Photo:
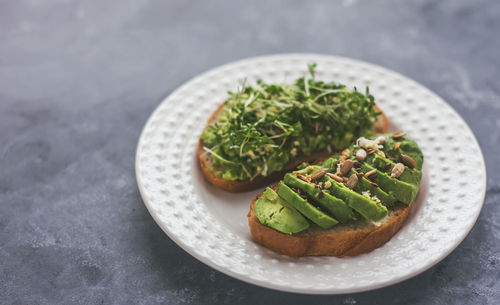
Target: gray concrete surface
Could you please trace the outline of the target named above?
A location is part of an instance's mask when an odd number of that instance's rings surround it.
[[[500,1],[366,0],[322,1],[138,1],[3,0],[0,6],[0,304],[15,304],[498,304],[500,300],[500,156]],[[468,122],[482,147],[488,170],[487,197],[480,218],[471,233],[457,249],[439,264],[420,275],[397,285],[365,293],[335,296],[309,296],[277,292],[243,283],[211,269],[184,252],[159,229],[142,204],[135,181],[134,154],[140,131],[149,115],[162,99],[187,79],[218,65],[246,57],[281,52],[314,52],[352,57],[384,66],[415,79],[447,100]]]

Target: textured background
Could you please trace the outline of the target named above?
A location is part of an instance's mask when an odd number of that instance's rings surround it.
[[[500,300],[500,159],[498,155],[500,140],[500,2],[495,1],[325,1],[126,1],[3,0],[0,4],[0,301],[4,304],[253,304],[391,304],[497,304]],[[478,138],[486,160],[488,179],[486,201],[478,222],[463,243],[442,262],[417,277],[393,286],[365,293],[335,296],[307,296],[272,291],[246,284],[206,267],[179,248],[158,228],[143,205],[136,186],[134,172],[135,147],[142,127],[150,114],[162,99],[189,78],[218,65],[246,57],[281,52],[314,52],[352,57],[384,66],[415,79],[445,99],[462,115]]]

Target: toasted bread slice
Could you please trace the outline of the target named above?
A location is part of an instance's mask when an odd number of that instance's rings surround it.
[[[279,179],[287,172],[293,169],[303,162],[313,162],[318,159],[321,159],[331,154],[327,152],[318,153],[293,159],[280,171],[275,172],[268,176],[259,176],[252,180],[239,180],[235,181],[221,178],[216,175],[212,170],[212,160],[210,155],[203,150],[204,144],[203,140],[201,138],[198,143],[197,153],[201,169],[206,179],[215,186],[224,190],[232,192],[242,192],[252,190],[269,184]],[[380,133],[387,132],[388,128],[388,121],[383,111],[374,127],[375,132]],[[225,105],[221,104],[209,119],[207,125],[208,125],[216,121],[220,112]],[[382,112],[377,106],[376,110]]]
[[[355,256],[360,254],[369,252],[383,245],[393,237],[399,230],[410,213],[411,205],[401,205],[391,210],[389,214],[379,226],[365,220],[360,220],[345,224],[339,225],[327,230],[322,229],[316,226],[312,226],[305,231],[292,235],[282,233],[260,223],[254,212],[254,205],[256,201],[263,194],[259,194],[251,203],[249,212],[247,216],[251,234],[255,241],[278,253],[294,257],[309,256],[335,256],[339,257],[350,256]],[[276,189],[276,185],[271,188]]]

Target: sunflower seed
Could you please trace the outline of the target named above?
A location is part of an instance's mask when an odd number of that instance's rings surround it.
[[[319,170],[310,175],[310,179],[312,180],[316,180],[324,176],[329,170],[328,168],[323,168]]]
[[[353,165],[353,161],[348,159],[349,160],[345,160],[340,169],[340,173],[341,175],[345,175],[352,169]]]
[[[307,177],[303,175],[300,175],[300,173],[297,177],[302,180],[308,183],[311,183],[310,179]]]
[[[358,176],[356,174],[352,174],[349,178],[345,184],[348,188],[352,189],[357,185],[358,181]]]
[[[349,149],[344,149],[341,154],[347,158],[349,158],[351,155],[351,153]]]
[[[343,182],[343,178],[335,174],[329,173],[326,174],[326,175],[334,180],[338,182]]]
[[[401,154],[400,159],[402,163],[412,169],[414,169],[416,166],[416,161],[414,159],[407,155],[403,154]]]
[[[377,170],[375,169],[373,169],[369,171],[364,174],[364,177],[368,179],[373,175],[376,174]]]
[[[404,137],[406,134],[406,132],[402,131],[396,131],[398,132],[394,132],[392,135],[393,138],[396,139]]]
[[[403,173],[405,168],[403,164],[401,163],[397,163],[392,170],[391,177],[393,178],[397,178]]]

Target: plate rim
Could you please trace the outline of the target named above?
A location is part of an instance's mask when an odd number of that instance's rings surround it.
[[[168,237],[187,253],[206,265],[237,280],[271,290],[300,294],[319,295],[336,295],[340,294],[364,292],[390,286],[402,282],[418,275],[430,269],[440,262],[456,249],[470,233],[477,221],[484,205],[487,185],[487,171],[483,153],[478,141],[474,133],[470,127],[460,114],[446,101],[433,91],[409,77],[398,72],[373,63],[348,57],[326,54],[305,52],[301,53],[294,52],[292,53],[277,53],[248,57],[225,63],[208,69],[188,79],[172,91],[156,105],[156,107],[142,127],[135,153],[135,172],[136,180],[141,198],[149,213],[156,223]],[[286,287],[272,283],[266,280],[257,279],[242,275],[222,266],[218,265],[212,260],[203,256],[196,251],[193,251],[159,219],[150,202],[146,199],[144,187],[139,174],[139,150],[145,138],[145,131],[163,104],[167,102],[173,96],[190,84],[212,73],[217,70],[221,70],[227,67],[249,61],[286,57],[319,57],[350,62],[363,65],[396,75],[415,84],[431,93],[442,102],[448,106],[449,108],[463,124],[472,136],[473,144],[478,148],[481,165],[481,169],[484,178],[481,182],[481,186],[480,207],[478,207],[473,215],[474,221],[471,221],[464,229],[464,234],[447,251],[443,251],[428,264],[419,269],[389,281],[384,281],[373,284],[360,287],[340,289],[335,291],[328,289],[317,289],[313,290],[305,288]]]

